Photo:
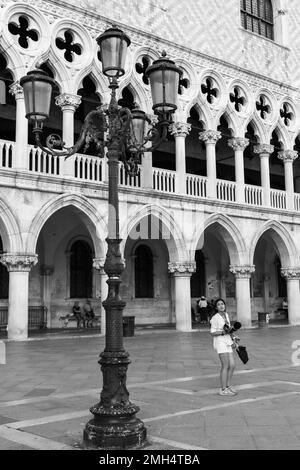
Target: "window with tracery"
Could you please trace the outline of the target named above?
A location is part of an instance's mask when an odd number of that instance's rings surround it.
[[[274,39],[274,23],[272,1],[270,0],[241,0],[240,2],[241,8],[241,24],[246,30],[251,31],[272,40]]]

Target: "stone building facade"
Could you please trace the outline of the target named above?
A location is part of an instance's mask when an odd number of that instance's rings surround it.
[[[45,127],[45,135],[61,131],[67,146],[72,146],[79,133],[84,114],[95,106],[108,105],[110,97],[107,80],[102,72],[95,38],[114,23],[128,34],[132,42],[128,52],[125,75],[120,79],[119,104],[131,107],[135,104],[153,117],[150,88],[144,71],[163,51],[182,68],[183,74],[178,91],[178,106],[167,140],[155,154],[145,153],[138,177],[127,177],[120,163],[120,200],[122,251],[126,264],[122,280],[122,297],[126,302],[125,315],[134,315],[137,324],[172,323],[181,331],[191,330],[191,307],[199,296],[226,298],[228,310],[246,326],[250,326],[259,311],[274,313],[281,304],[283,296],[288,298],[288,319],[290,324],[299,324],[300,232],[299,90],[300,8],[298,0],[265,2],[271,7],[272,39],[244,26],[243,14],[254,20],[256,15],[246,10],[252,2],[208,0],[149,0],[137,1],[81,0],[74,2],[51,0],[1,1],[0,14],[0,174],[0,231],[2,247],[1,267],[0,309],[8,309],[8,333],[11,338],[27,337],[28,309],[44,305],[48,311],[48,326],[59,326],[59,316],[70,312],[74,301],[90,298],[97,312],[102,314],[102,329],[105,323],[101,302],[107,295],[106,277],[103,267],[106,249],[108,198],[107,162],[88,152],[65,159],[48,156],[33,145],[31,130],[25,117],[24,95],[18,80],[32,68],[41,67],[54,77],[58,85],[53,97],[50,118]]]

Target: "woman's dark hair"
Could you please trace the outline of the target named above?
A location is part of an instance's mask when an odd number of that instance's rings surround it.
[[[211,302],[212,306],[212,310],[211,317],[215,315],[218,312],[216,306],[219,301],[222,301],[224,304],[226,309],[226,303],[223,298],[217,298],[216,300]]]

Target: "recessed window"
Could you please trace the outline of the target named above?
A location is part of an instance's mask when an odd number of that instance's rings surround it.
[[[273,9],[271,0],[240,0],[241,10],[241,23],[243,27],[247,30],[255,33],[265,37],[272,40],[274,39],[274,26]]]
[[[70,265],[70,298],[88,298],[92,296],[92,251],[89,245],[84,241],[77,241],[72,244],[71,250]]]
[[[135,251],[135,298],[154,298],[153,273],[153,255],[151,250],[148,246],[144,245],[140,245]]]

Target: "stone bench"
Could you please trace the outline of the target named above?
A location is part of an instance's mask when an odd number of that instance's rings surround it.
[[[76,322],[76,327],[77,325],[77,319],[74,315],[70,314],[65,314],[61,315],[58,315],[58,318],[62,327],[68,327],[69,323]],[[95,315],[93,319],[89,319],[89,322],[92,321],[92,325],[95,326],[99,326],[100,328],[101,319],[100,315]],[[88,321],[86,320],[85,320],[86,322]]]

